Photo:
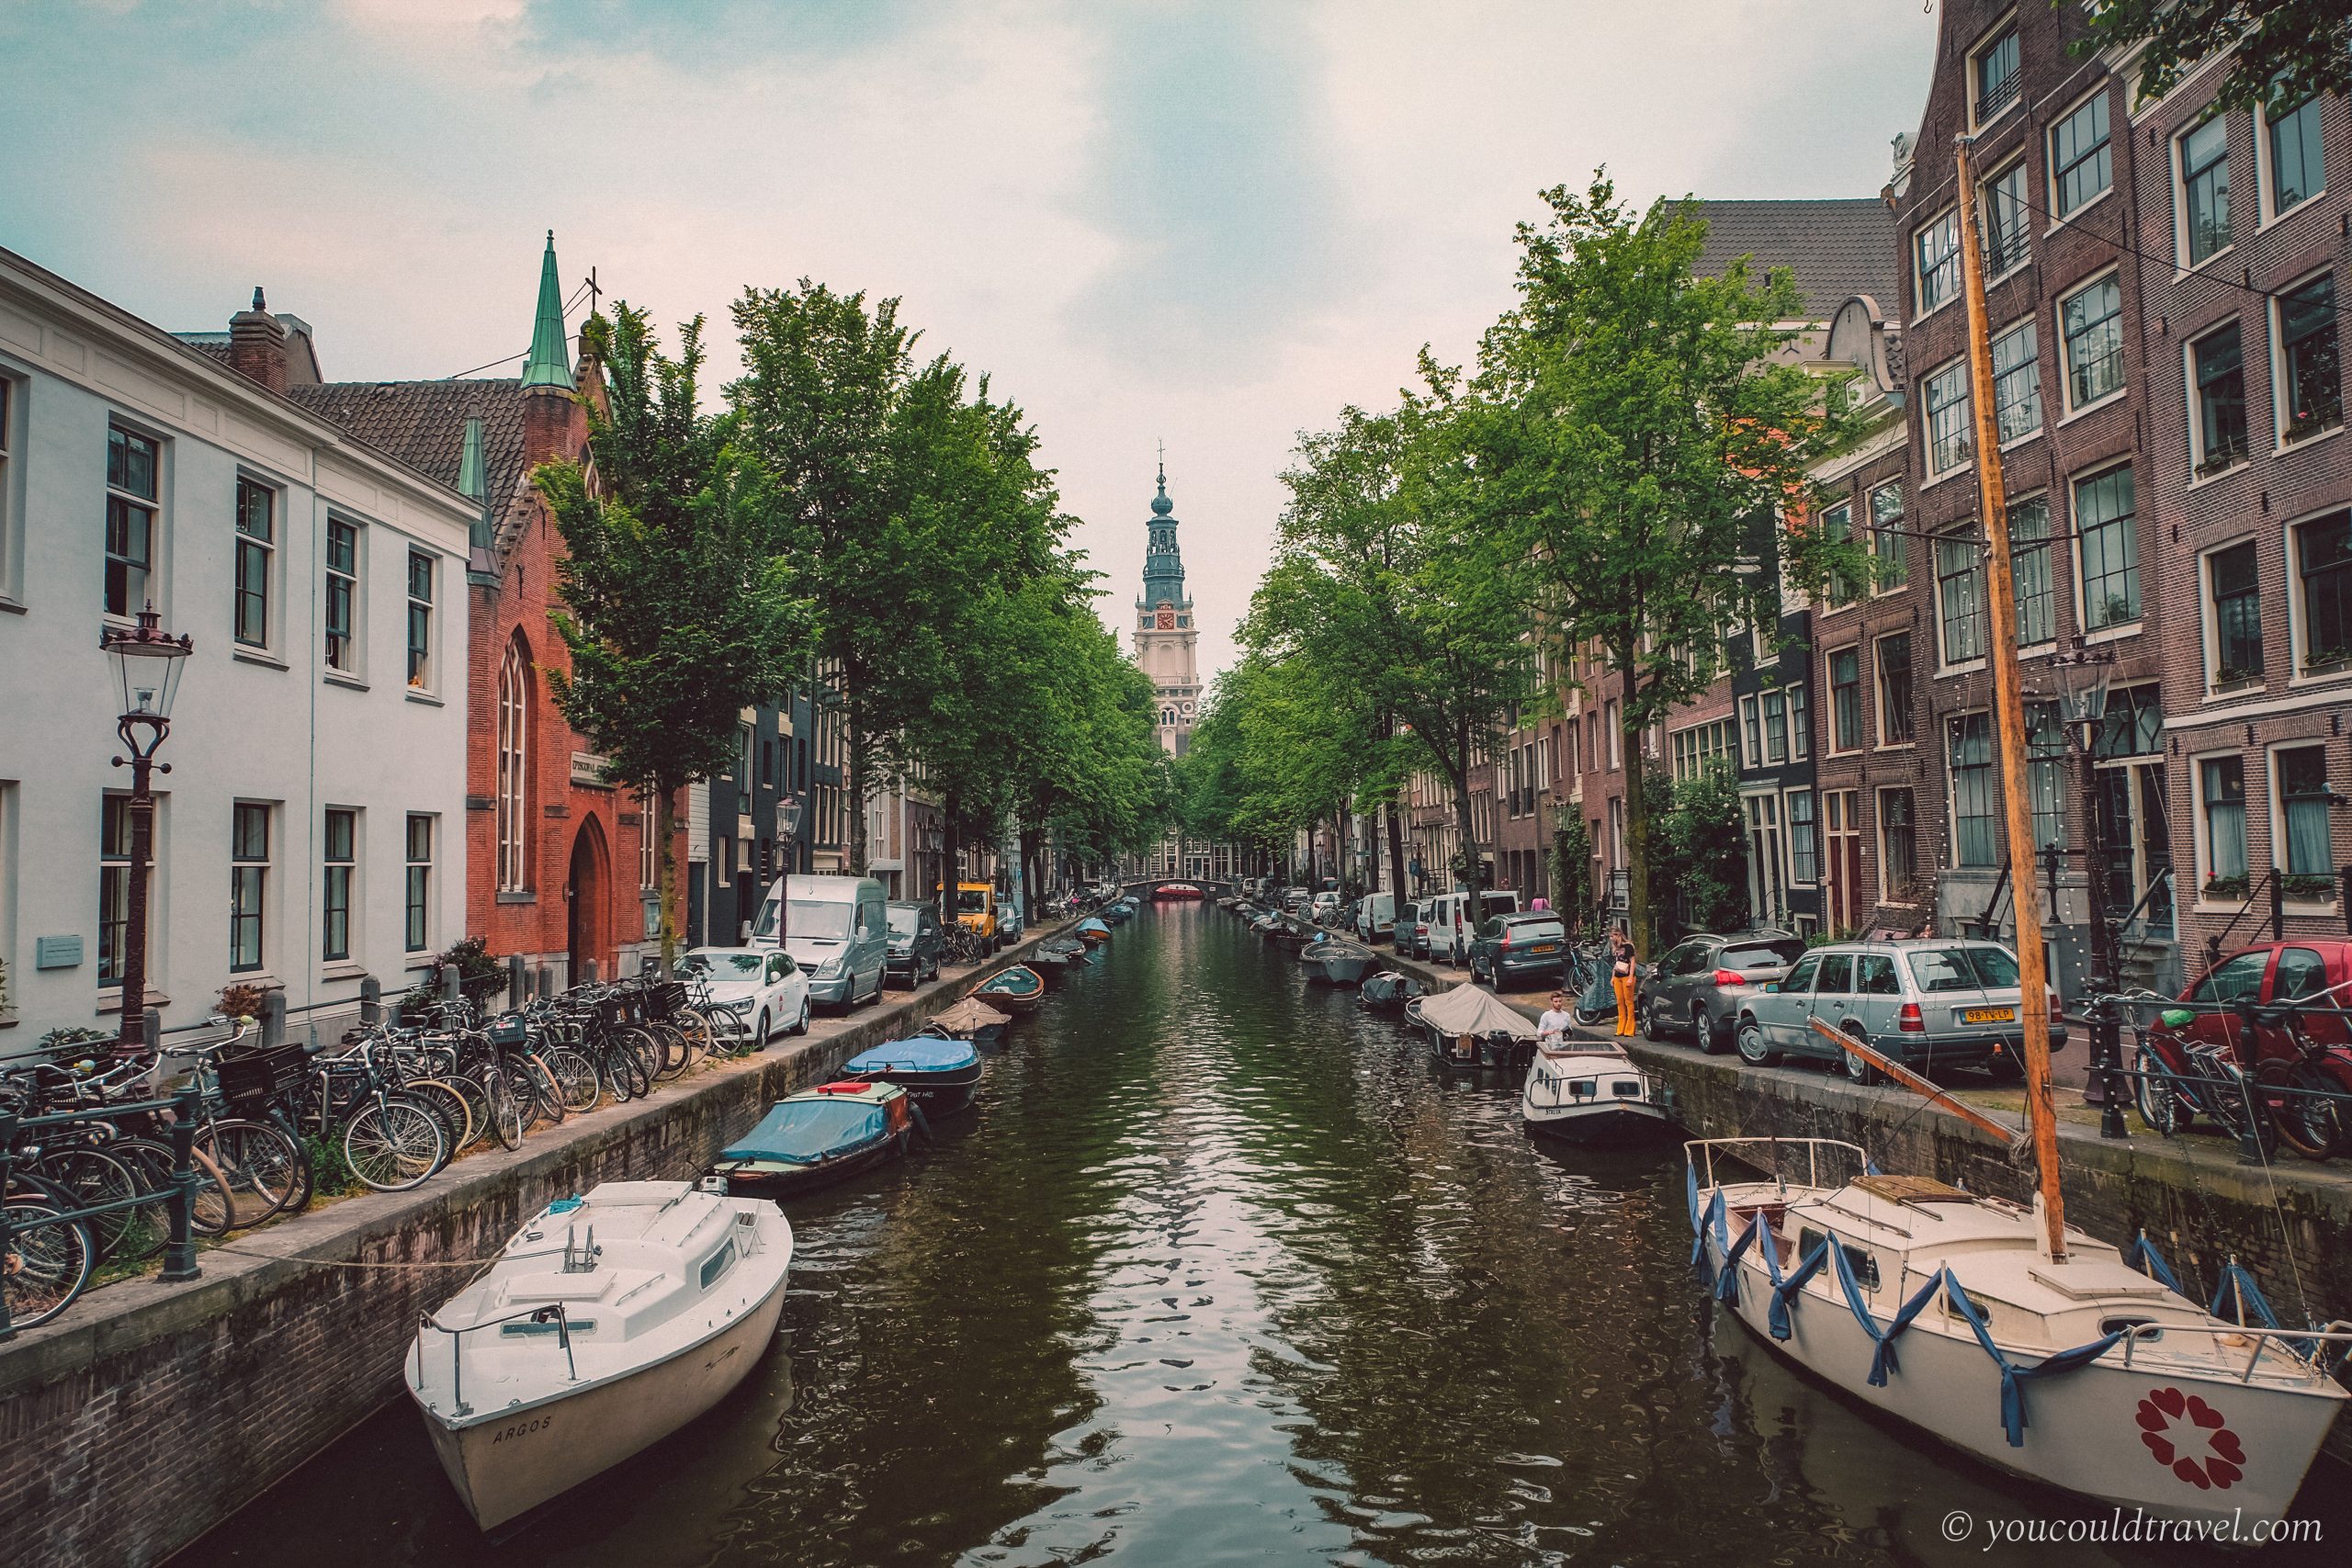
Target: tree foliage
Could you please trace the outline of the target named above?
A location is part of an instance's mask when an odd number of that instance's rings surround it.
[[[1743,929],[1750,919],[1742,807],[1736,774],[1729,766],[1706,767],[1677,785],[1654,772],[1649,792],[1665,805],[1657,822],[1649,874],[1653,900],[1684,930],[1724,931]]]
[[[2244,110],[2259,102],[2273,109],[2290,108],[2318,94],[2352,95],[2352,10],[2340,0],[2096,0],[2085,7],[2089,34],[2073,46],[2077,54],[2139,46],[2135,98],[2143,103],[2159,98],[2222,50],[2233,51],[2216,98],[2222,107]]]

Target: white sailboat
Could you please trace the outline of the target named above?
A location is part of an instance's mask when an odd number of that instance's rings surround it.
[[[423,1323],[403,1371],[446,1472],[481,1529],[492,1530],[627,1459],[706,1412],[750,1373],[776,1330],[794,1244],[788,1222],[773,1203],[721,1196],[676,1180],[603,1183],[585,1197],[559,1200],[522,1227],[490,1271]]]

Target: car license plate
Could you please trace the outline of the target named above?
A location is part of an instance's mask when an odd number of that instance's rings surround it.
[[[1546,953],[1558,951],[1558,943],[1539,943],[1532,945],[1528,951],[1534,953]]]
[[[1970,1023],[1983,1023],[2013,1021],[2016,1015],[2015,1009],[2011,1007],[1965,1009],[1962,1013],[1963,1021]]]

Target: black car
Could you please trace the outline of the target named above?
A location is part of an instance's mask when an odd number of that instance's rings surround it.
[[[1484,922],[1469,948],[1468,960],[1473,977],[1500,990],[1516,982],[1554,983],[1564,974],[1566,949],[1566,933],[1558,916],[1550,910],[1496,914]]]
[[[927,902],[894,901],[887,906],[888,933],[885,974],[886,982],[916,987],[938,976],[945,954],[945,941],[935,907]]]

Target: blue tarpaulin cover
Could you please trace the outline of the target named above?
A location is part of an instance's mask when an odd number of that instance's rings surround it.
[[[778,1160],[807,1165],[854,1150],[887,1134],[887,1116],[883,1107],[858,1099],[833,1098],[820,1100],[789,1100],[777,1103],[742,1140],[722,1151],[722,1160]]]
[[[967,1041],[926,1036],[887,1043],[859,1054],[845,1064],[844,1072],[860,1075],[888,1070],[937,1072],[949,1072],[977,1066],[978,1055]]]
[[[1110,928],[1100,919],[1091,917],[1080,922],[1076,929],[1080,932],[1107,933]]]

